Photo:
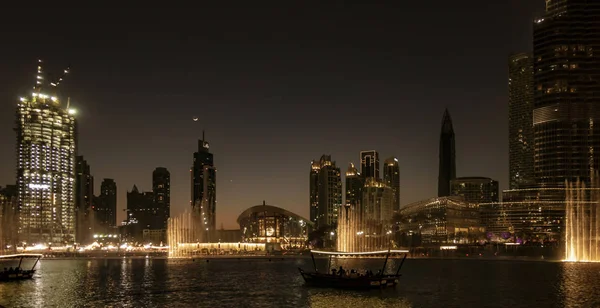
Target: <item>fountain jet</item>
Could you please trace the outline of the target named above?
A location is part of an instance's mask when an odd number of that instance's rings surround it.
[[[591,175],[591,187],[587,189],[585,183],[579,180],[575,182],[566,182],[565,223],[565,261],[574,262],[600,262],[600,210],[599,208],[600,196],[598,188],[600,187],[598,173]]]

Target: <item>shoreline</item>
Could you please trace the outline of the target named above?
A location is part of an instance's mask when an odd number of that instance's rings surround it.
[[[180,257],[170,258],[166,256],[145,256],[133,255],[131,256],[100,256],[62,257],[45,257],[41,259],[42,261],[59,260],[101,260],[148,259],[178,261],[193,261],[226,260],[264,260],[273,261],[303,259],[311,259],[310,255],[274,255],[270,256],[266,255],[252,256],[208,256],[186,257]],[[512,261],[525,262],[564,262],[563,260],[557,259],[544,259],[540,257],[526,257],[528,256],[516,257],[502,256],[496,257],[412,257],[408,256],[406,260],[420,260],[443,261],[487,261],[508,262]],[[382,256],[380,257],[335,257],[338,259],[360,259],[364,260],[373,259],[386,259]],[[327,260],[329,257],[315,256],[315,259]],[[403,259],[399,256],[394,256],[389,259]]]

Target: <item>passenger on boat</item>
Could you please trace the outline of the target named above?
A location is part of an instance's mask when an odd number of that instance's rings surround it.
[[[339,274],[340,276],[344,276],[346,273],[346,272],[341,265],[339,268]]]

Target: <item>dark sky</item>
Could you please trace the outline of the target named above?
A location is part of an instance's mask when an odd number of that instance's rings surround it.
[[[78,110],[80,144],[79,151],[91,165],[98,193],[102,178],[113,178],[117,181],[119,209],[126,208],[126,193],[135,183],[140,189],[151,190],[151,173],[157,165],[169,168],[172,178],[172,212],[183,212],[190,198],[189,169],[202,129],[206,130],[217,168],[217,224],[237,228],[235,220],[241,211],[264,200],[307,217],[310,160],[330,153],[344,173],[349,162],[358,163],[359,151],[377,149],[382,159],[395,155],[400,159],[402,205],[435,196],[437,189],[437,159],[440,128],[444,107],[450,110],[456,135],[457,176],[487,176],[499,180],[503,189],[507,187],[508,170],[507,111],[507,56],[512,52],[531,50],[532,20],[543,12],[543,0],[466,1],[393,1],[374,4],[305,5],[302,1],[281,3],[279,7],[245,6],[211,7],[199,5],[178,9],[111,8],[61,9],[6,9],[0,24],[2,43],[0,50],[0,185],[15,183],[14,112],[19,96],[27,94],[33,84],[37,58],[43,58],[48,70],[60,72],[68,63],[73,67],[61,90]]]

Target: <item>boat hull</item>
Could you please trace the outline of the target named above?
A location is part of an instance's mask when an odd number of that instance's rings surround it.
[[[8,273],[4,272],[0,273],[0,281],[4,282],[9,281],[15,281],[19,280],[32,279],[34,274],[34,271],[27,271],[29,272],[17,273]]]
[[[304,272],[301,268],[299,270],[306,284],[310,286],[319,287],[351,289],[369,289],[378,288],[395,287],[398,283],[400,275],[371,276],[351,277],[316,273],[310,273]]]

